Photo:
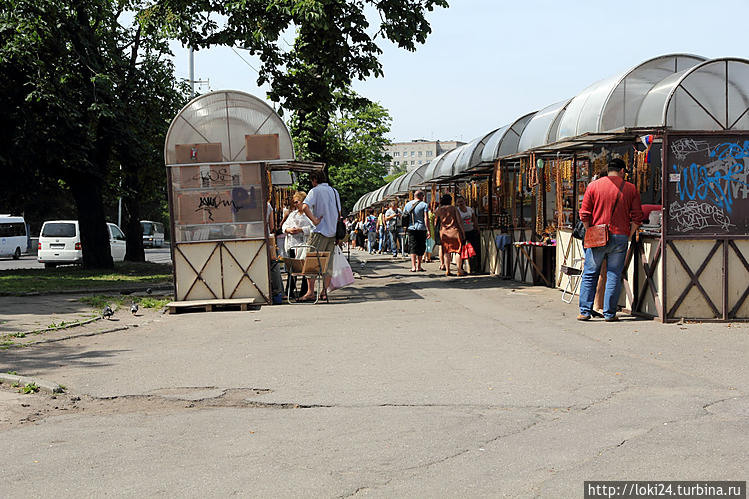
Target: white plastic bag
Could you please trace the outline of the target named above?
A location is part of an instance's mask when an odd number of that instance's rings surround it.
[[[333,259],[331,271],[331,280],[327,291],[332,291],[336,289],[341,288],[354,283],[354,277],[353,272],[346,258],[340,248],[337,245],[333,254]]]

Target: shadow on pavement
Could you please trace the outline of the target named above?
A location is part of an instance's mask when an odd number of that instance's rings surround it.
[[[60,343],[45,344],[38,347],[18,348],[13,348],[5,350],[0,350],[0,372],[6,372],[15,371],[23,375],[43,375],[44,370],[62,367],[104,367],[112,364],[106,360],[119,355],[128,350],[91,350],[85,351],[85,347],[70,346]]]

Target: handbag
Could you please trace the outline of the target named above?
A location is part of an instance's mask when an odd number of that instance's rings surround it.
[[[583,240],[585,239],[586,229],[582,220],[578,220],[572,232],[572,236],[577,239],[579,240]]]
[[[473,246],[470,242],[466,242],[462,245],[461,252],[461,258],[464,259],[468,259],[474,256],[476,256],[476,252]]]
[[[617,197],[614,204],[609,221],[609,224],[600,224],[590,227],[584,231],[583,246],[585,248],[592,248],[603,247],[608,244],[609,236],[609,225],[614,214],[620,197],[622,193],[625,181],[622,178],[622,183],[617,194]],[[582,220],[578,223],[582,224]]]
[[[342,241],[346,236],[347,232],[345,224],[342,219],[341,214],[340,201],[338,197],[335,198],[338,202],[338,208],[339,214],[337,223],[336,228],[336,232],[335,237],[336,241]]]

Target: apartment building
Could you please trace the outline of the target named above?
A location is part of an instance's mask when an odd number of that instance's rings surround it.
[[[405,166],[405,171],[410,171],[425,163],[427,163],[442,153],[464,144],[464,142],[456,141],[429,141],[421,139],[416,139],[409,142],[401,142],[393,143],[385,147],[385,152],[391,156],[390,169],[391,172],[402,170]]]

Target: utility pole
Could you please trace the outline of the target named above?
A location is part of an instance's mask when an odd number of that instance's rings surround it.
[[[194,50],[191,46],[189,49],[189,70],[190,92],[190,99],[194,98],[195,94],[194,66]]]
[[[211,82],[208,80],[195,80],[194,71],[194,50],[191,46],[189,49],[189,71],[190,93],[190,99],[195,98],[195,83],[202,84],[208,84]]]

